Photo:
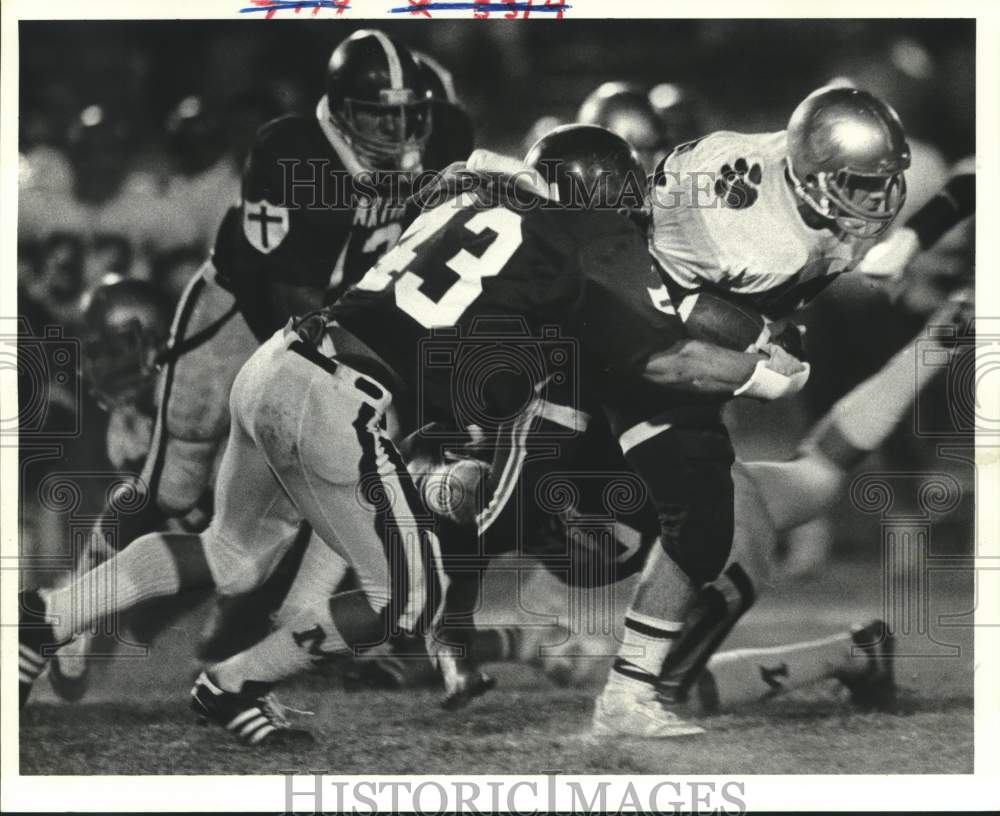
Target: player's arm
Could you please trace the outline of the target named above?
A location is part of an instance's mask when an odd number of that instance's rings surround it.
[[[658,295],[663,282],[653,273],[647,247],[639,235],[624,233],[585,248],[578,260],[583,271],[583,289],[577,307],[581,341],[607,370],[626,380],[638,377],[664,390],[717,396],[738,395],[771,400],[800,390],[808,377],[809,367],[773,344],[752,352],[734,351],[714,343],[689,337],[683,323],[672,308],[663,308]]]
[[[646,362],[641,375],[643,379],[656,385],[690,393],[714,395],[742,395],[767,399],[773,399],[788,393],[793,393],[804,385],[803,373],[808,374],[807,366],[776,345],[769,345],[761,352],[737,352],[709,342],[691,339],[682,339],[663,351],[654,352]]]
[[[315,199],[320,192],[306,184],[290,186],[286,177],[289,172],[306,172],[288,170],[288,159],[307,154],[307,148],[302,145],[295,129],[298,125],[279,119],[262,127],[258,132],[251,147],[243,170],[240,215],[245,236],[272,272],[268,275],[271,300],[275,312],[285,318],[313,310],[323,305],[326,281],[333,270],[325,267],[317,275],[317,265],[328,264],[329,260],[318,256],[310,242],[311,211],[319,212]],[[271,230],[263,219],[284,219],[281,228]],[[267,236],[268,247],[263,246],[263,234]],[[261,201],[267,209],[261,210]]]
[[[953,176],[942,189],[907,220],[905,224],[886,239],[870,249],[859,266],[859,271],[874,277],[895,277],[900,275],[919,253],[932,247],[952,228],[975,212],[975,173],[960,173]]]

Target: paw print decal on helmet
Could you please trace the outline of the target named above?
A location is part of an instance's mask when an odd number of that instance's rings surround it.
[[[715,193],[719,196],[725,206],[732,209],[742,209],[750,207],[757,201],[759,194],[758,189],[762,179],[762,169],[760,163],[755,161],[749,163],[747,159],[740,157],[731,165],[727,163],[722,166],[714,186]]]

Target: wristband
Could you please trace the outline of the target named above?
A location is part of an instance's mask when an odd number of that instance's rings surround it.
[[[747,382],[734,391],[734,396],[744,396],[764,400],[773,400],[789,394],[797,393],[805,384],[808,379],[810,371],[809,364],[803,363],[803,370],[790,376],[786,376],[768,367],[768,360],[760,360],[756,365],[753,373]]]

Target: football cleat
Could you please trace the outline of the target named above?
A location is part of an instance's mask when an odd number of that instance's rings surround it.
[[[51,653],[58,645],[51,624],[46,620],[44,612],[45,602],[36,590],[19,592],[19,691],[21,708],[25,705],[35,681],[43,672],[48,664]]]
[[[445,696],[441,703],[443,709],[451,711],[463,708],[476,698],[495,688],[496,680],[475,667],[471,660],[457,656],[448,650],[437,652],[430,658],[445,685]]]
[[[860,671],[854,666],[836,673],[835,677],[848,689],[852,704],[864,710],[892,711],[896,708],[898,688],[895,679],[894,667],[895,639],[882,620],[874,620],[865,626],[855,629],[852,633],[853,647],[864,655],[865,665]]]
[[[81,635],[52,658],[48,676],[51,687],[60,698],[69,702],[76,702],[84,697],[89,687],[90,673],[88,659],[93,641],[93,635]]]
[[[611,677],[597,700],[593,717],[591,734],[598,737],[665,739],[704,733],[704,729],[693,723],[684,720],[662,698],[652,684],[623,677],[612,670]]]
[[[197,678],[191,691],[191,706],[200,724],[205,724],[210,721],[228,730],[240,741],[248,745],[280,746],[312,743],[315,739],[308,731],[292,727],[284,714],[284,708],[270,692],[270,685],[265,683],[245,682],[240,693],[229,692],[221,689],[204,670]]]

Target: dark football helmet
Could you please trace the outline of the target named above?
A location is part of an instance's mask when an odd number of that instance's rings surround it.
[[[434,99],[446,101],[453,104],[458,104],[458,98],[455,90],[454,79],[451,71],[446,68],[438,61],[426,53],[414,51],[413,54],[421,71],[426,87]]]
[[[193,95],[182,98],[168,115],[165,124],[166,146],[174,165],[181,174],[188,176],[194,176],[208,169],[221,158],[225,150],[225,143],[220,122],[203,97]]]
[[[644,210],[646,206],[646,175],[637,153],[626,140],[607,129],[592,125],[572,124],[555,128],[536,142],[527,153],[524,163],[538,172],[563,204],[573,207],[588,209],[606,208],[631,212]]]
[[[835,222],[843,232],[867,238],[877,236],[889,228],[905,202],[906,190],[904,171],[910,166],[910,151],[901,122],[893,109],[870,93],[855,88],[827,87],[813,92],[793,112],[787,131],[788,169],[795,192],[803,203],[821,216]]]
[[[651,169],[655,164],[658,154],[665,152],[668,146],[661,120],[653,108],[646,92],[640,86],[623,82],[606,82],[593,91],[583,102],[577,114],[577,122],[606,128],[624,139],[632,145],[642,160],[645,167]]]
[[[106,106],[92,104],[83,108],[71,123],[67,137],[67,153],[74,170],[74,192],[80,200],[90,203],[102,203],[117,193],[126,175],[127,165],[128,129],[125,122]]]
[[[328,65],[326,79],[326,99],[332,122],[362,159],[378,169],[409,171],[419,169],[424,146],[431,132],[432,120],[431,102],[432,88],[428,87],[425,72],[405,45],[381,32],[369,29],[355,32],[334,50]]]
[[[83,305],[84,329],[82,361],[84,378],[95,397],[106,408],[125,405],[138,405],[147,408],[152,406],[157,358],[166,347],[169,338],[172,310],[169,300],[153,283],[110,276],[84,295]]]
[[[676,83],[660,83],[650,90],[648,96],[651,107],[660,119],[664,141],[667,147],[665,154],[679,145],[695,139],[705,134],[700,107],[696,96],[690,89]]]

